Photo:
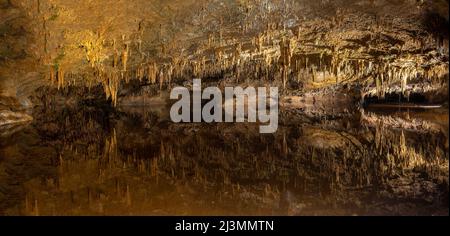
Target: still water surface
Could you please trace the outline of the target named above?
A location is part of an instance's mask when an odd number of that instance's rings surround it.
[[[323,116],[308,115],[297,110],[281,111],[279,130],[274,134],[259,134],[259,124],[175,124],[170,121],[166,107],[121,107],[119,112],[89,108],[36,109],[34,113],[35,121],[13,133],[3,132],[0,142],[0,215],[433,215],[448,215],[448,109],[416,110],[375,110]]]

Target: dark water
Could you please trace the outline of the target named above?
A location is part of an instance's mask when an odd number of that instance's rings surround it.
[[[278,133],[260,135],[258,124],[173,124],[165,107],[121,107],[119,112],[84,107],[72,108],[34,109],[34,122],[11,134],[3,133],[0,142],[0,214],[5,215],[448,215],[448,109],[430,110],[358,111],[333,115],[311,116],[296,110],[282,111]]]

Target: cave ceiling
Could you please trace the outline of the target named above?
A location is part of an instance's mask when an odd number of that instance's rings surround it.
[[[448,72],[448,1],[384,0],[375,1],[365,0],[312,1],[308,0],[194,0],[133,0],[129,1],[89,0],[76,1],[60,0],[0,0],[0,34],[1,40],[0,61],[1,93],[10,96],[28,96],[38,87],[48,85],[59,87],[76,84],[90,85],[98,83],[109,84],[113,78],[126,79],[137,77],[150,77],[152,64],[156,68],[165,68],[165,73],[183,74],[188,66],[192,72],[190,77],[197,76],[196,70],[205,70],[205,64],[219,61],[226,68],[246,60],[261,60],[269,64],[282,59],[283,52],[280,42],[289,41],[290,57],[298,55],[299,61],[311,59],[307,55],[320,55],[320,60],[325,57],[323,64],[334,70],[354,66],[360,71],[377,64],[376,70],[387,70],[391,73],[418,73],[439,77]],[[404,72],[391,71],[392,67],[407,68]],[[358,81],[366,85],[362,79],[354,78]]]

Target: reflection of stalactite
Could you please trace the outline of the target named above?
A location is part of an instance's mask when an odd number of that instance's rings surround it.
[[[405,136],[403,130],[401,131],[400,140],[399,146],[400,148],[400,155],[403,156],[407,153],[407,150]]]
[[[110,136],[105,139],[105,143],[103,151],[103,157],[102,159],[111,166],[115,161],[116,163],[118,153],[117,152],[117,136],[116,129],[114,128]],[[101,175],[102,174],[98,175],[101,176]]]
[[[288,147],[288,145],[286,137],[286,133],[284,131],[283,135],[283,139],[282,146],[283,153],[285,157],[287,156],[289,152]]]
[[[26,193],[25,196],[25,215],[29,215],[30,209],[28,195],[28,193]]]
[[[34,204],[34,214],[35,216],[39,216],[40,215],[39,212],[38,201],[39,200],[35,199]]]
[[[126,188],[126,204],[127,206],[131,206],[131,195],[129,187],[129,185],[127,185]]]
[[[381,122],[376,126],[375,135],[375,147],[379,154],[381,154],[382,150],[383,143],[382,142],[384,137],[383,134],[383,130],[384,128],[382,123]]]

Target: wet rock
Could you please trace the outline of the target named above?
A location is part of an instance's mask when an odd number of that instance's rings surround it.
[[[10,97],[6,97],[0,96],[0,126],[6,134],[6,130],[15,130],[11,129],[13,125],[25,123],[34,119],[27,113],[23,104],[30,105],[29,100],[25,100],[21,104],[17,99]]]
[[[12,124],[21,123],[27,122],[32,120],[33,118],[29,115],[25,113],[20,112],[16,112],[5,110],[1,111],[0,112],[0,126],[8,125]]]

